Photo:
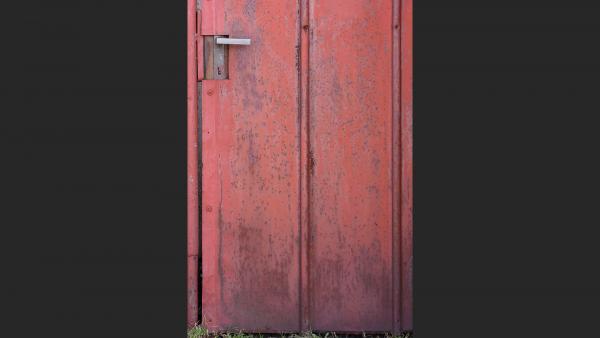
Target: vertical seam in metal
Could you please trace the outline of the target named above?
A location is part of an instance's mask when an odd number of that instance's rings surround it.
[[[300,0],[299,35],[299,61],[300,113],[300,168],[301,172],[300,179],[300,283],[300,328],[303,332],[309,330],[311,326],[311,303],[310,292],[311,288],[310,277],[310,188],[309,180],[311,174],[309,164],[310,139],[308,126],[309,116],[309,57],[310,35],[309,10],[310,6],[309,0]]]
[[[401,29],[400,50],[401,79],[400,84],[401,109],[400,111],[402,124],[401,129],[401,180],[402,184],[401,191],[401,218],[402,262],[401,278],[402,282],[402,325],[404,330],[412,330],[413,326],[412,264],[413,252],[412,234],[413,224],[412,214],[413,204],[412,181],[412,146],[413,142],[412,123],[412,116],[413,112],[412,105],[412,69],[413,65],[412,56],[412,22],[412,0],[403,0],[400,12],[400,25]]]
[[[304,320],[303,305],[303,262],[302,258],[303,248],[303,238],[302,225],[303,217],[302,213],[303,207],[302,198],[303,194],[302,167],[302,144],[303,140],[302,135],[302,70],[301,62],[302,44],[302,0],[298,0],[297,30],[298,34],[296,51],[297,55],[297,69],[298,93],[297,91],[298,109],[298,165],[299,174],[298,187],[298,201],[299,205],[298,212],[298,227],[299,249],[298,262],[299,260],[299,269],[298,278],[299,286],[298,290],[299,322],[299,328],[302,329]]]
[[[198,151],[197,152],[198,156],[197,171],[198,171],[197,178],[197,185],[198,189],[197,193],[198,199],[198,210],[202,204],[202,141],[201,143],[202,127],[201,120],[202,114],[202,82],[198,80],[197,85],[198,100],[197,119],[197,131],[198,135],[197,140]],[[200,229],[202,225],[202,216],[200,210],[198,213],[198,237],[197,282],[197,294],[198,304],[197,308],[198,316],[198,321],[200,321],[202,310],[201,303],[202,305],[202,233]]]
[[[197,132],[196,142],[197,146],[197,192],[198,204],[198,239],[197,278],[197,319],[198,322],[202,322],[201,318],[202,314],[202,233],[201,229],[202,225],[202,216],[200,210],[202,203],[202,123],[202,88],[203,66],[201,58],[202,53],[199,49],[199,42],[201,31],[202,14],[201,10],[202,4],[202,0],[196,0],[196,26],[195,45],[196,56],[197,102],[197,112],[196,116],[197,126],[196,128]]]
[[[307,307],[308,319],[306,320],[309,330],[312,326],[312,296],[311,298],[312,284],[311,271],[310,266],[312,234],[311,223],[311,186],[310,182],[313,168],[312,165],[312,155],[310,137],[310,66],[310,52],[311,30],[312,30],[310,16],[311,0],[306,0],[306,17],[308,28],[306,31],[306,59],[305,82],[306,98],[305,102],[306,106],[305,113],[306,145],[306,154],[307,160],[305,164],[307,169],[306,172],[306,199],[307,203],[306,210],[307,218],[306,222],[307,240],[306,246],[307,250],[307,292]]]
[[[400,206],[401,200],[400,188],[401,158],[400,154],[401,150],[399,133],[401,128],[400,109],[400,43],[399,25],[400,9],[400,0],[394,0],[392,7],[391,33],[392,45],[391,61],[392,63],[392,97],[392,140],[391,155],[392,185],[391,189],[392,209],[392,303],[393,312],[392,319],[393,321],[392,326],[394,333],[399,333],[402,308],[400,304],[402,300],[401,297],[402,282],[401,273],[401,250],[400,214],[401,210]]]
[[[199,250],[198,243],[199,239],[198,218],[198,194],[197,145],[198,138],[197,131],[197,75],[196,44],[196,0],[188,0],[187,5],[187,124],[187,225],[187,289],[187,323],[188,327],[195,325],[198,319],[198,260]]]

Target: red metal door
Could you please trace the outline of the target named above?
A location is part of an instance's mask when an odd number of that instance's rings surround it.
[[[196,95],[196,81],[201,80],[201,204],[190,195],[190,285],[191,319],[196,316],[194,307],[197,246],[196,207],[201,209],[201,321],[210,329],[240,329],[252,332],[303,331],[374,332],[407,330],[412,328],[412,190],[411,21],[412,1],[395,0],[288,0],[202,0],[197,23],[190,22],[190,55],[200,60],[198,75],[191,60],[189,95]],[[248,46],[228,46],[226,79],[206,80],[202,74],[204,59],[203,40],[214,36],[242,37],[252,39]],[[194,116],[190,115],[190,179],[192,196],[195,179]],[[194,0],[188,8],[196,10]],[[193,98],[189,109],[195,111]]]

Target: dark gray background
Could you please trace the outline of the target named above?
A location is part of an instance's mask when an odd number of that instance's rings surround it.
[[[5,309],[0,330],[15,331],[1,336],[96,337],[182,337],[185,333],[186,173],[185,1],[140,1],[5,1],[0,9],[0,80],[0,190],[4,195],[0,210],[1,303]],[[572,1],[544,2],[429,1],[415,0],[415,81],[414,85],[415,179],[415,337],[573,337],[594,335],[600,282],[597,272],[598,181],[597,140],[599,54],[596,43],[600,29],[597,4]]]

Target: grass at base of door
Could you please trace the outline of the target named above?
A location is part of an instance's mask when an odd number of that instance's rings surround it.
[[[240,332],[216,333],[212,333],[202,326],[196,326],[188,330],[188,338],[261,338],[337,338],[346,337],[346,335],[337,335],[334,333],[317,334],[309,332],[298,334],[283,334],[279,335],[267,334],[247,334]],[[411,338],[412,334],[408,332],[400,335],[394,336],[390,334],[372,335],[361,335],[365,337],[394,338]],[[360,337],[360,335],[354,335],[354,337]]]

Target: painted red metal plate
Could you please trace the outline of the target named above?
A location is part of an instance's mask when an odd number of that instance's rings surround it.
[[[365,332],[401,331],[412,328],[412,115],[411,26],[412,1],[403,0],[285,1],[277,0],[203,0],[199,34],[247,38],[253,40],[250,46],[229,46],[229,80],[202,80],[202,174],[201,208],[202,224],[202,287],[201,321],[210,329],[240,329],[251,332],[314,331]]]
[[[340,5],[338,1],[312,1],[309,12],[311,21],[309,93],[309,144],[312,164],[309,180],[309,195],[311,324],[313,329],[329,331],[393,331],[393,250],[398,249],[393,237],[393,166],[393,151],[392,136],[394,125],[392,106],[392,1],[376,1],[349,0]]]
[[[219,20],[203,19],[203,23],[214,22],[213,32],[252,39],[251,46],[229,46],[229,80],[203,80],[202,143],[203,147],[202,224],[203,254],[202,311],[204,323],[210,328],[227,329],[241,328],[250,331],[266,331],[297,330],[299,322],[299,153],[298,94],[299,89],[297,67],[298,23],[298,7],[287,1],[261,1],[227,0],[222,2],[224,14],[223,27],[218,26]],[[209,13],[208,1],[203,3],[203,13]]]

